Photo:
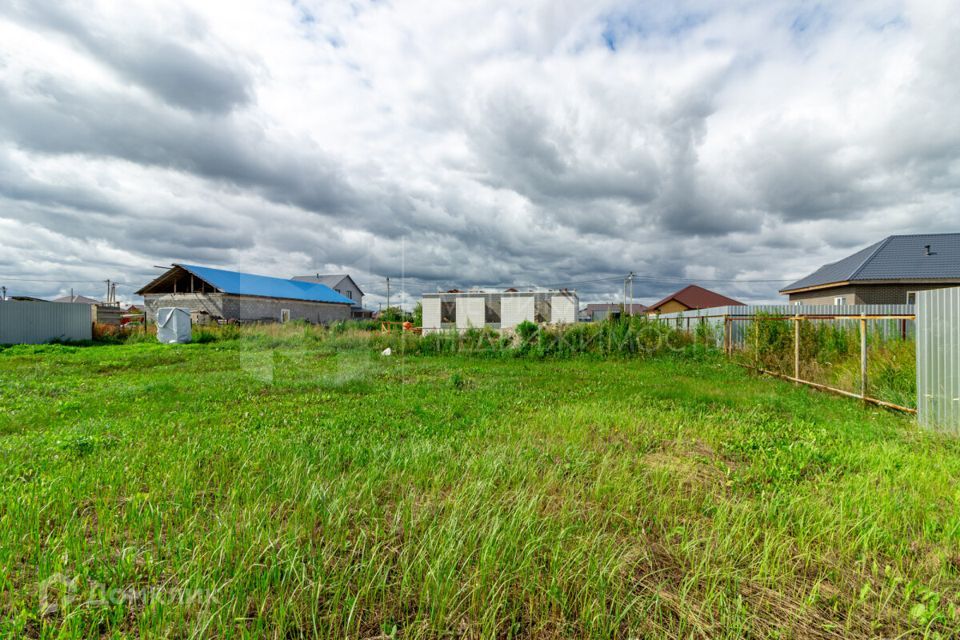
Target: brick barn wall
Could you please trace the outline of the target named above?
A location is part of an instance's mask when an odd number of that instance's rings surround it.
[[[176,294],[146,294],[144,300],[148,320],[152,322],[156,320],[156,310],[162,307],[173,307],[188,308],[191,312],[206,311],[213,319],[220,318],[245,322],[263,321],[268,322],[280,322],[281,309],[290,309],[290,320],[303,320],[313,323],[327,323],[351,318],[349,305],[227,295],[216,293],[178,293]]]
[[[350,307],[344,304],[316,303],[312,302],[225,295],[223,303],[223,317],[246,322],[257,321],[280,321],[282,309],[288,309],[290,313],[290,320],[303,320],[313,323],[320,323],[324,324],[339,320],[345,320],[350,318]]]
[[[214,317],[223,317],[223,294],[213,293],[173,293],[169,294],[144,294],[144,300],[146,316],[149,322],[155,322],[157,309],[164,307],[174,307],[187,308],[192,312],[205,311]]]

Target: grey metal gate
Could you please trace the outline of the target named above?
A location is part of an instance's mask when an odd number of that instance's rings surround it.
[[[917,394],[918,419],[921,425],[932,428],[960,432],[960,287],[917,292],[916,344]]]

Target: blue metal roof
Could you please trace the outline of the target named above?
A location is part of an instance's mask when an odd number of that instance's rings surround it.
[[[921,280],[928,281],[960,279],[960,233],[897,235],[887,238],[837,262],[826,265],[809,275],[783,288],[780,292],[787,292],[805,288],[843,282],[895,280]],[[924,249],[929,244],[930,250],[929,256]]]
[[[236,272],[194,265],[176,264],[224,293],[237,295],[241,295],[353,305],[355,301],[339,294],[323,284]]]

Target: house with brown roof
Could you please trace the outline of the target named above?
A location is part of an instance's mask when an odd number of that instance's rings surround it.
[[[696,285],[689,285],[669,295],[647,308],[647,315],[653,315],[680,312],[695,309],[702,309],[726,306],[743,306],[743,303],[723,295]]]

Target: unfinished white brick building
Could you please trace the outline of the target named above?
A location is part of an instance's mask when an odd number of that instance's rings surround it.
[[[539,324],[572,324],[578,321],[579,301],[575,291],[565,290],[543,290],[522,292],[517,291],[493,292],[476,290],[463,292],[455,291],[451,292],[424,294],[421,302],[423,313],[423,333],[455,329],[461,331],[471,328],[513,329],[525,320]]]

